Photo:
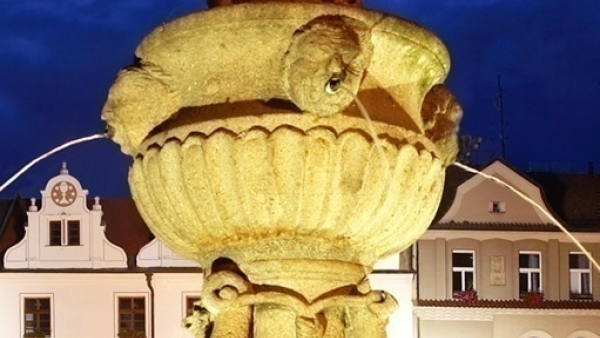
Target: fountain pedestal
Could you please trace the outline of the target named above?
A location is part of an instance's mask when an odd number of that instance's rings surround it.
[[[298,2],[253,2],[233,5],[226,1],[217,1],[217,7],[187,16],[157,28],[136,49],[137,64],[122,71],[110,91],[103,113],[113,140],[135,159],[128,180],[139,211],[157,237],[182,256],[202,263],[205,277],[200,311],[191,318],[197,337],[347,337],[385,337],[385,324],[396,303],[388,293],[371,291],[367,277],[376,261],[410,246],[426,229],[434,215],[442,193],[445,166],[456,157],[456,128],[462,112],[451,95],[441,84],[449,69],[448,53],[436,37],[411,22],[363,9],[356,3],[341,5]],[[371,119],[362,114],[356,97],[363,103]]]
[[[209,332],[211,337],[254,337],[258,338],[279,337],[386,337],[385,328],[388,316],[396,309],[397,304],[389,294],[379,291],[371,291],[366,281],[356,286],[331,290],[329,294],[311,301],[295,293],[295,289],[287,289],[261,285],[251,285],[244,276],[230,271],[219,271],[211,274],[205,281],[202,304],[215,316],[214,322],[197,323],[193,329],[198,337],[205,337]]]

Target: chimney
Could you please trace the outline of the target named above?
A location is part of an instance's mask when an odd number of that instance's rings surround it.
[[[594,162],[588,162],[588,174],[593,175],[594,175]]]

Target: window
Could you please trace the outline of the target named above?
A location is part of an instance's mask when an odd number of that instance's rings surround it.
[[[53,220],[49,222],[49,246],[80,246],[80,220]]]
[[[497,201],[493,201],[490,203],[489,212],[492,213],[505,213],[506,209],[505,202]]]
[[[61,246],[62,244],[62,222],[60,221],[50,221],[49,226],[49,245],[52,246]]]
[[[454,250],[452,253],[452,285],[453,297],[456,297],[458,292],[462,291],[475,290],[475,256],[474,251],[458,250]]]
[[[23,298],[24,304],[24,333],[37,334],[41,333],[50,338],[51,330],[51,297],[29,298],[27,297]]]
[[[76,246],[80,245],[80,222],[77,220],[71,220],[67,221],[67,245],[72,246]]]
[[[185,318],[187,318],[192,315],[194,311],[201,311],[200,306],[195,303],[201,300],[199,296],[186,296],[185,299]],[[186,322],[185,322],[185,327],[188,328],[192,325],[191,324]]]
[[[519,253],[519,291],[521,295],[527,293],[535,293],[542,292],[541,271],[541,253],[537,252],[531,252],[523,251]]]
[[[145,297],[118,297],[118,335],[122,338],[145,336],[146,332],[146,301]]]
[[[570,290],[571,298],[580,299],[592,299],[592,274],[590,260],[582,253],[578,252],[576,253],[570,253],[569,256],[570,282]]]

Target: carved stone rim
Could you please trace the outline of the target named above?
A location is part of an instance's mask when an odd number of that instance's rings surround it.
[[[331,117],[319,118],[309,114],[287,113],[274,113],[257,115],[226,118],[192,123],[169,129],[151,136],[144,140],[140,147],[140,152],[137,156],[143,156],[144,152],[153,147],[161,147],[168,141],[174,139],[184,142],[190,135],[199,134],[209,136],[220,130],[225,130],[240,135],[253,129],[263,129],[270,133],[281,127],[289,127],[308,133],[313,130],[325,128],[333,131],[337,137],[347,131],[359,131],[366,134],[371,139],[374,135],[368,134],[369,124],[364,118],[341,115],[336,115]],[[438,159],[442,157],[437,146],[424,135],[402,127],[376,121],[372,121],[373,129],[380,140],[384,139],[398,145],[405,144],[413,145],[418,149],[424,149]]]

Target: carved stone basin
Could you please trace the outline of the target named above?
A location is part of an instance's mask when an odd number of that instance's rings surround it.
[[[380,144],[384,159],[376,149],[372,138],[364,131],[367,127],[364,120],[345,117],[315,118],[309,114],[279,113],[263,115],[264,121],[256,117],[241,117],[218,121],[208,121],[173,129],[148,140],[148,150],[134,162],[130,176],[130,184],[139,209],[157,236],[186,257],[200,261],[206,266],[219,257],[231,258],[253,281],[273,278],[281,282],[285,274],[278,268],[281,263],[316,261],[317,265],[325,267],[326,261],[337,262],[326,269],[336,279],[343,277],[333,266],[344,263],[344,270],[352,264],[352,284],[360,281],[378,259],[407,247],[421,235],[436,209],[443,185],[443,162],[434,156],[435,146],[425,137],[375,122],[375,129],[382,137]],[[320,295],[318,288],[310,287],[311,297]],[[268,266],[267,277],[263,273],[263,265]]]
[[[434,215],[441,196],[445,168],[456,156],[456,124],[461,115],[460,108],[441,84],[450,68],[445,46],[427,30],[405,20],[353,6],[298,3],[249,3],[220,7],[192,14],[159,27],[144,39],[136,51],[137,64],[120,72],[103,111],[112,139],[134,158],[129,181],[137,207],[154,233],[180,255],[201,262],[208,277],[223,270],[234,271],[250,285],[290,290],[308,304],[331,294],[347,294],[364,280],[377,260],[408,247],[424,232]],[[363,116],[354,95],[364,104],[372,123]],[[208,298],[204,303],[213,313],[220,310]],[[220,265],[221,258],[235,265],[233,270]],[[208,290],[205,298],[217,297]]]

